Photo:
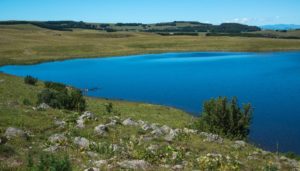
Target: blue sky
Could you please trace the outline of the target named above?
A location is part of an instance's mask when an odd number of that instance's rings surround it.
[[[137,22],[150,23],[180,20],[208,22],[216,24],[224,22],[236,22],[254,25],[275,24],[300,24],[300,0],[0,0],[0,20],[71,20],[93,22]]]

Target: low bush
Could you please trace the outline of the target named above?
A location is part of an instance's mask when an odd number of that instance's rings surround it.
[[[33,163],[32,156],[29,156],[28,159],[27,165],[29,170],[43,171],[47,170],[52,171],[71,171],[72,169],[68,156],[66,155],[63,157],[58,156],[53,154],[42,154],[39,158],[39,162],[38,160],[37,164]]]
[[[84,111],[86,107],[86,103],[81,91],[77,89],[73,88],[68,88],[64,85],[59,83],[46,82],[45,85],[46,89],[42,90],[38,95],[38,103],[45,103],[54,108],[72,110],[80,111]]]
[[[249,128],[251,123],[253,110],[250,104],[243,105],[243,108],[241,109],[238,104],[237,98],[233,98],[232,100],[228,101],[226,97],[218,97],[220,98],[210,100],[204,103],[203,111],[200,117],[194,126],[199,130],[213,133],[217,134],[233,139],[246,139],[250,132]]]
[[[36,85],[36,84],[38,80],[38,79],[31,76],[27,76],[24,78],[24,82],[27,84],[32,85]]]

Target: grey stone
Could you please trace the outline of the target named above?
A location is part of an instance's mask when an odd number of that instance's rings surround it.
[[[160,129],[164,134],[168,134],[170,132],[171,128],[166,125],[163,125]]]
[[[107,160],[97,160],[99,161],[95,161],[94,164],[95,166],[100,168],[108,165],[108,164]]]
[[[246,146],[246,142],[238,140],[237,142],[236,140],[232,146],[237,149],[240,149],[245,147]]]
[[[149,167],[149,163],[143,160],[124,160],[126,161],[118,162],[118,165],[122,168],[126,169],[141,170],[147,170]]]
[[[97,158],[99,155],[97,153],[90,151],[88,151],[87,154],[90,158]]]
[[[159,137],[157,136],[162,136],[163,134],[163,132],[159,129],[161,128],[157,128],[155,129],[150,133],[153,135]]]
[[[223,143],[223,138],[222,138],[218,135],[210,133],[202,132],[201,131],[200,135],[205,137],[207,138],[203,141],[208,142]]]
[[[167,141],[173,141],[175,137],[176,138],[178,135],[178,133],[176,132],[179,132],[173,129],[169,130],[171,131],[163,138]]]
[[[90,144],[89,140],[83,137],[75,137],[74,141],[74,145],[75,144],[81,148],[86,149],[88,149]]]
[[[53,144],[61,144],[68,141],[67,140],[67,139],[64,134],[55,134],[51,135],[48,139],[48,141],[52,143]]]
[[[53,152],[51,153],[58,151],[60,147],[58,145],[55,145],[51,146],[43,150],[44,151],[49,152]]]
[[[141,128],[145,131],[147,131],[151,129],[150,125],[146,123],[142,125]]]
[[[99,168],[91,167],[92,168],[88,168],[83,171],[100,171]]]
[[[101,124],[97,126],[94,128],[95,133],[100,136],[102,136],[108,133],[108,127],[105,125]]]
[[[5,134],[4,134],[7,139],[11,139],[15,137],[26,138],[27,138],[28,135],[22,130],[17,128],[12,127],[8,127],[5,132]]]
[[[130,118],[127,119],[122,122],[123,125],[128,126],[137,126],[138,124],[138,123],[134,121]]]
[[[92,112],[88,111],[86,111],[78,118],[81,119],[94,119],[95,117],[95,116]]]
[[[45,110],[50,108],[50,106],[49,105],[45,103],[42,103],[38,105],[37,108],[39,110]]]
[[[171,168],[174,170],[183,170],[184,167],[181,165],[176,165]]]
[[[55,119],[54,122],[54,124],[60,128],[64,128],[66,124],[66,122],[62,120],[59,120]]]
[[[183,131],[184,133],[189,134],[197,134],[198,131],[193,129],[184,128]]]

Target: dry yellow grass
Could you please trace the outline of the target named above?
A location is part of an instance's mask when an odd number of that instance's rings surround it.
[[[0,65],[11,64],[23,64],[34,63],[43,61],[58,60],[71,58],[98,57],[148,53],[172,52],[183,51],[275,51],[300,50],[300,40],[257,38],[227,37],[207,37],[203,35],[197,36],[162,36],[150,33],[143,33],[123,32],[109,33],[92,30],[75,30],[72,32],[55,31],[41,28],[30,25],[14,25],[10,26],[0,25]]]

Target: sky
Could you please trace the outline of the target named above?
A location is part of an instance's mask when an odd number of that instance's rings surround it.
[[[114,23],[121,22],[126,23],[130,22],[149,23],[176,21],[197,21],[216,24],[224,22],[235,22],[244,24],[255,25],[280,24],[300,24],[300,0],[0,0],[0,20],[33,20],[37,21],[62,20],[68,20],[103,23]]]

